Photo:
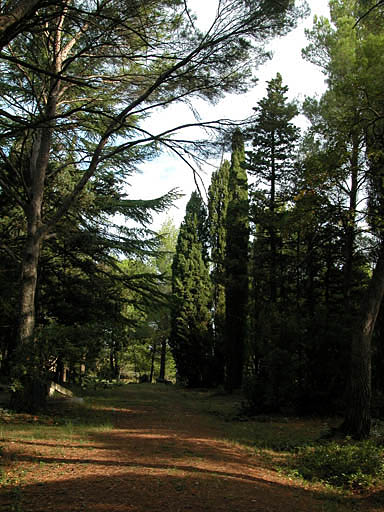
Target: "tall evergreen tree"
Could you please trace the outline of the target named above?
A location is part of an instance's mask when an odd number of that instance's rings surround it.
[[[211,318],[211,288],[208,268],[203,257],[203,242],[199,237],[199,226],[206,221],[199,216],[203,210],[201,198],[197,192],[193,192],[186,208],[186,213],[179,232],[172,268],[172,281],[173,303],[171,322],[170,344],[174,357],[179,378],[191,387],[206,386],[212,384],[212,366],[213,352]]]
[[[287,189],[293,170],[295,149],[299,136],[299,130],[291,121],[298,113],[296,104],[287,100],[288,87],[283,85],[281,74],[277,73],[276,78],[272,79],[268,84],[266,97],[261,100],[255,109],[256,113],[255,122],[250,131],[252,139],[253,150],[248,152],[247,167],[249,171],[255,178],[255,187],[262,185],[263,193],[258,187],[258,194],[254,195],[255,211],[262,214],[264,224],[260,232],[267,230],[270,248],[269,263],[270,301],[276,304],[278,291],[277,287],[278,243],[278,211],[287,199]],[[254,219],[255,223],[259,224],[259,219]]]
[[[225,267],[226,242],[227,234],[227,213],[229,197],[229,177],[230,163],[226,160],[217,171],[212,174],[211,183],[208,193],[209,227],[211,271],[213,306],[214,342],[214,353],[216,382],[222,385],[224,381],[225,349],[225,286],[226,282]]]
[[[253,226],[251,303],[252,307],[252,334],[250,338],[250,381],[258,385],[258,409],[278,409],[288,394],[292,394],[292,387],[295,352],[289,340],[294,339],[292,298],[291,294],[292,278],[291,274],[293,253],[291,249],[287,229],[289,215],[286,204],[290,198],[295,160],[295,150],[299,136],[299,131],[292,121],[298,112],[296,104],[287,100],[287,86],[283,85],[282,78],[279,73],[268,84],[266,96],[260,100],[255,108],[256,115],[254,122],[248,131],[248,136],[252,142],[252,148],[247,153],[246,167],[253,178],[251,193],[251,221]]]
[[[226,279],[225,302],[225,365],[226,371],[225,386],[228,391],[241,387],[242,382],[247,330],[248,292],[248,274],[249,212],[248,189],[247,175],[244,164],[244,144],[241,132],[237,130],[233,133],[231,165],[229,171],[229,198],[226,222],[226,246],[225,269]]]

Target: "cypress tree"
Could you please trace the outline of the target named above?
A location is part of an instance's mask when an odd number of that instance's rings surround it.
[[[197,193],[193,192],[186,208],[186,214],[180,228],[172,268],[172,281],[173,303],[171,324],[170,345],[172,349],[179,377],[184,382],[190,387],[209,386],[212,382],[212,353],[211,302],[211,288],[208,267],[204,260],[203,242],[199,237],[199,227],[204,223],[201,215],[204,211],[202,200]]]
[[[226,282],[225,300],[226,312],[225,333],[226,337],[225,344],[226,374],[225,385],[228,392],[241,386],[242,382],[245,346],[247,331],[248,283],[248,255],[249,227],[248,212],[249,208],[247,175],[244,164],[244,144],[241,132],[237,130],[233,133],[232,146],[232,157],[229,172],[229,199],[226,224],[226,256],[225,260]]]
[[[214,368],[216,383],[223,384],[224,380],[224,348],[225,318],[225,262],[226,240],[226,221],[229,195],[229,175],[230,163],[226,160],[219,169],[212,174],[211,183],[208,194],[209,226],[209,233],[211,252],[211,278],[212,284],[214,335]]]

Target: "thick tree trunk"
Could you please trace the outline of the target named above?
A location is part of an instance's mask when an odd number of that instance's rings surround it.
[[[14,410],[22,412],[34,413],[45,407],[48,394],[48,387],[47,382],[39,378],[34,378],[27,374],[26,378],[21,379],[22,388],[11,394],[10,407]]]
[[[47,120],[47,126],[36,131],[33,143],[29,171],[30,186],[28,190],[29,202],[25,207],[25,212],[27,224],[27,232],[21,269],[21,284],[19,304],[19,316],[17,341],[12,360],[11,374],[18,385],[18,390],[11,398],[11,406],[17,410],[36,411],[45,405],[47,390],[46,382],[34,354],[35,302],[38,274],[39,260],[43,241],[48,231],[42,222],[42,210],[46,172],[48,167],[51,144],[51,122]],[[47,108],[47,118],[53,117],[56,109],[56,98],[52,95]],[[30,355],[26,361],[26,353]]]
[[[18,411],[24,411],[32,413],[37,411],[45,406],[48,390],[46,380],[42,376],[39,368],[36,364],[34,350],[35,306],[35,299],[39,259],[43,237],[33,212],[28,219],[28,229],[22,265],[18,331],[16,350],[12,353],[11,368],[11,375],[17,384],[17,391],[11,394],[10,407]]]
[[[345,434],[357,439],[363,439],[368,437],[370,433],[371,419],[371,342],[374,329],[384,292],[384,244],[382,243],[380,255],[367,289],[362,301],[360,309],[359,320],[352,337],[351,356],[351,363],[348,394],[346,411],[344,421],[340,428]]]
[[[42,241],[42,237],[38,230],[37,225],[36,216],[32,215],[28,223],[28,232],[26,241],[22,266],[20,301],[19,332],[18,340],[20,345],[24,345],[32,340],[35,323],[35,299],[39,260]]]

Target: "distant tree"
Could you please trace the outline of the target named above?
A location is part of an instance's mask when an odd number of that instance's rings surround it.
[[[240,131],[236,130],[233,135],[232,144],[232,154],[228,184],[229,196],[226,221],[226,240],[225,275],[226,279],[225,298],[225,387],[229,392],[241,387],[242,382],[247,330],[248,298],[248,259],[249,237],[249,219],[248,184],[244,161],[245,157],[243,138]]]
[[[160,351],[160,359],[159,364],[158,379],[162,381],[166,380],[166,370],[169,347],[169,339],[171,327],[171,309],[172,303],[171,299],[172,289],[172,262],[175,254],[178,231],[171,219],[167,219],[162,225],[159,232],[161,239],[157,254],[152,259],[152,264],[160,279],[159,283],[159,287],[164,296],[164,301],[150,309],[146,320],[152,325],[153,333],[152,338],[153,362],[158,351]],[[155,372],[153,368],[151,375]]]
[[[208,268],[203,257],[203,244],[199,237],[198,227],[204,219],[198,218],[202,211],[202,201],[197,192],[193,192],[186,208],[186,213],[180,228],[172,268],[172,285],[173,301],[170,343],[175,361],[178,374],[181,380],[191,387],[212,385],[212,370],[213,348],[211,317],[211,288]]]

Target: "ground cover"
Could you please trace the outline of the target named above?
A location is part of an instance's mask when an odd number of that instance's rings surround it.
[[[340,511],[379,512],[384,510],[384,492],[379,480],[368,489],[336,489],[319,482],[309,482],[301,479],[292,461],[300,448],[308,450],[332,423],[326,420],[260,416],[251,420],[239,414],[241,397],[202,391],[189,391],[165,385],[126,385],[112,390],[89,392],[83,404],[62,400],[52,401],[45,416],[16,415],[0,409],[1,483],[0,510],[10,512],[76,512],[85,511],[106,512],[262,512],[327,512]]]

